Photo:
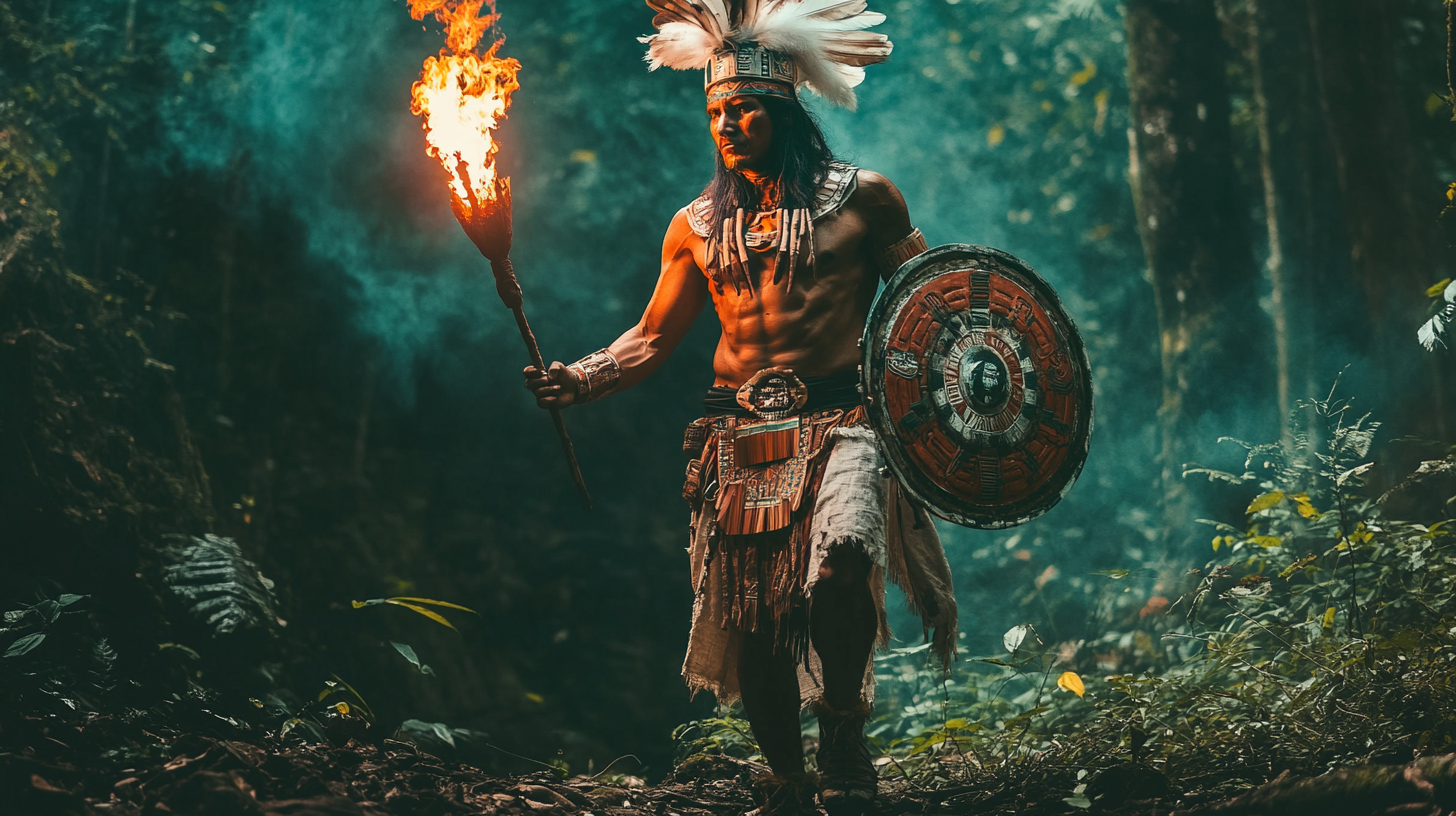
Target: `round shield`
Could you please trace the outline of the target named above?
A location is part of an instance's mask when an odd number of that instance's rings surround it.
[[[961,525],[991,529],[1015,526],[1045,513],[1070,489],[1085,463],[1092,424],[1092,389],[1084,345],[1051,286],[1026,264],[1008,253],[978,245],[952,244],[931,249],[904,264],[873,303],[863,339],[862,385],[871,422],[882,442],[890,466],[904,488],[937,515]]]

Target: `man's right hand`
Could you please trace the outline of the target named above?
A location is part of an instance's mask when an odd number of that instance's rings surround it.
[[[523,372],[526,389],[534,394],[538,407],[546,409],[559,409],[568,407],[575,403],[577,392],[577,381],[574,374],[559,362],[553,362],[545,372],[534,366],[527,366]]]

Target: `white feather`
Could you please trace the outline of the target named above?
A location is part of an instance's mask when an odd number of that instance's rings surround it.
[[[867,0],[649,0],[649,5],[659,12],[659,19],[667,20],[656,35],[639,39],[650,46],[646,59],[653,69],[664,66],[683,70],[703,68],[716,52],[732,44],[754,43],[788,55],[798,67],[801,83],[829,101],[853,110],[858,103],[853,89],[864,80],[863,66],[886,61],[894,48],[886,36],[864,30],[885,21],[885,15],[867,10]]]
[[[685,22],[672,22],[664,25],[657,34],[638,39],[649,46],[645,59],[649,62],[649,69],[654,70],[664,66],[679,70],[691,70],[703,68],[722,45],[722,41],[714,37],[702,28]]]
[[[1427,351],[1434,351],[1438,343],[1444,347],[1445,343],[1442,337],[1444,325],[1439,314],[1429,320],[1418,329],[1418,340]]]
[[[648,0],[648,5],[660,14],[654,18],[654,25],[660,28],[666,23],[681,22],[701,27],[711,35],[721,38],[722,32],[712,14],[691,0]]]
[[[765,11],[751,29],[738,31],[736,36],[755,41],[770,49],[787,53],[798,65],[804,85],[829,101],[853,110],[858,106],[853,89],[864,79],[863,66],[886,61],[893,47],[886,36],[862,30],[884,21],[884,15],[868,11],[865,0],[781,0]]]
[[[717,31],[709,32],[723,41],[731,38],[733,28],[731,21],[730,11],[726,0],[684,0],[695,5],[700,5],[710,13],[717,26]]]

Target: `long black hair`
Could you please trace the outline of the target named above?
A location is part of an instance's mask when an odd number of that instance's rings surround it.
[[[823,180],[834,157],[818,122],[798,101],[770,96],[757,97],[767,110],[773,125],[773,140],[765,175],[776,178],[781,197],[775,208],[790,209],[811,208],[819,185]],[[719,225],[724,217],[742,208],[747,212],[759,209],[759,195],[753,184],[741,173],[726,166],[720,151],[715,151],[715,174],[703,193],[713,205]]]

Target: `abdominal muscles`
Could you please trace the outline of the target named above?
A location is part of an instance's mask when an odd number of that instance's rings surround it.
[[[784,282],[775,285],[766,268],[755,293],[738,295],[730,288],[713,299],[723,329],[714,360],[716,385],[737,387],[761,369],[780,366],[789,367],[800,377],[817,377],[854,369],[859,361],[858,345],[874,290],[865,291],[863,263],[844,261],[822,265],[816,275],[800,269],[791,291],[787,291]]]

